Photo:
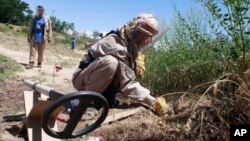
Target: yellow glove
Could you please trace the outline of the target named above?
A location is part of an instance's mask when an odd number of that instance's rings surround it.
[[[139,52],[138,56],[136,60],[136,73],[137,77],[142,78],[144,76],[145,68],[145,58],[146,58],[145,54],[144,54],[140,52]]]
[[[156,113],[160,116],[163,116],[167,114],[173,114],[173,110],[166,102],[164,98],[160,97],[158,97],[153,105],[154,108]]]

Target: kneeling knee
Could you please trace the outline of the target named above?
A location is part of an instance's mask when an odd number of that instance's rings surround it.
[[[107,67],[111,69],[112,70],[116,70],[118,66],[118,60],[114,57],[110,55],[108,55],[104,57],[104,64],[108,66]]]

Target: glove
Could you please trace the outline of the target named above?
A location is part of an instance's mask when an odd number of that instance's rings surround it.
[[[145,58],[146,58],[145,54],[144,54],[140,52],[139,52],[138,56],[136,60],[136,76],[140,78],[142,78],[144,76],[145,68]]]
[[[156,99],[156,100],[153,104],[153,108],[154,108],[156,113],[160,116],[163,116],[167,114],[173,114],[173,110],[172,107],[169,106],[166,102],[164,98],[160,97],[159,97],[157,98]]]

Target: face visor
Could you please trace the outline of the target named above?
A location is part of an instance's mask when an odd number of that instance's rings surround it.
[[[156,31],[154,31],[146,26],[145,27],[150,30],[146,30],[148,31],[152,31],[149,33],[156,33],[154,34],[150,34],[153,35],[151,39],[151,42],[147,44],[143,47],[140,50],[141,53],[145,53],[146,52],[151,48],[153,47],[155,43],[161,39],[166,33],[168,29],[165,21],[164,20],[160,20],[158,17],[157,19],[159,26],[158,24],[158,29],[157,33]]]

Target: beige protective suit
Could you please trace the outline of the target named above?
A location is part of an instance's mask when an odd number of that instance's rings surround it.
[[[128,95],[132,99],[138,101],[144,101],[146,97],[152,98],[150,95],[150,91],[142,86],[141,86],[139,82],[135,80],[136,76],[132,68],[130,68],[129,56],[125,42],[115,34],[111,34],[106,37],[102,39],[90,48],[90,52],[95,59],[88,67],[83,70],[77,69],[73,76],[73,79],[72,79],[74,87],[78,90],[88,90],[95,91],[101,93],[109,86],[112,81],[118,86],[118,93],[124,95]]]
[[[150,91],[142,86],[141,86],[139,82],[134,79],[136,78],[135,71],[137,75],[145,70],[144,61],[141,64],[141,59],[146,57],[140,57],[139,49],[150,41],[158,32],[158,23],[155,17],[152,14],[144,13],[136,17],[131,21],[117,29],[117,31],[108,35],[89,48],[88,59],[80,62],[79,68],[83,69],[77,69],[73,75],[72,81],[74,86],[77,90],[88,90],[95,91],[101,93],[107,100],[112,107],[116,105],[113,105],[113,100],[116,93],[127,96],[134,100],[142,102],[154,108],[156,113],[160,116],[163,116],[167,113],[172,113],[172,109],[167,103],[166,105],[165,99],[161,97],[155,98],[150,95]]]
[[[115,33],[112,33],[100,40],[95,44],[89,48],[90,56],[89,58],[93,57],[94,61],[89,64],[85,69],[77,69],[73,76],[72,80],[74,87],[78,90],[88,90],[95,91],[101,93],[105,96],[113,94],[112,89],[118,94],[125,95],[129,97],[134,100],[146,103],[150,106],[154,105],[158,101],[150,95],[150,91],[142,86],[141,86],[139,82],[135,80],[136,76],[134,70],[138,76],[138,70],[145,70],[143,62],[141,65],[135,63],[139,63],[141,62],[136,60],[140,57],[138,57],[138,52],[141,47],[138,43],[135,37],[139,34],[139,35],[143,35],[148,38],[145,39],[145,44],[147,39],[156,35],[158,31],[158,23],[156,19],[152,14],[146,13],[142,13],[136,17],[132,20],[118,28]],[[109,91],[111,85],[111,93]],[[106,99],[109,100],[109,97]]]

